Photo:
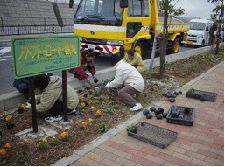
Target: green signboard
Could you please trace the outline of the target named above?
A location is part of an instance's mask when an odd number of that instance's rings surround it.
[[[17,38],[13,38],[11,41],[11,46],[13,65],[13,70],[14,78],[17,79],[28,77],[45,73],[47,73],[66,70],[67,69],[78,67],[80,66],[80,37],[72,35],[70,36],[53,36],[39,37]]]

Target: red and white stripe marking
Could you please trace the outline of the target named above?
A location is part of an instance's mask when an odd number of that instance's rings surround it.
[[[81,50],[88,50],[88,48],[93,48],[94,50],[94,52],[102,53],[115,54],[117,53],[118,55],[119,53],[120,46],[103,45],[95,45],[84,43],[81,42],[80,45],[81,46]],[[113,52],[113,50],[117,50],[117,52]]]

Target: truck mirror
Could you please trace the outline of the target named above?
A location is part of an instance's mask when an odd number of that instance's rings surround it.
[[[128,0],[120,0],[120,7],[123,8],[127,8],[128,6]]]
[[[70,0],[69,3],[69,8],[72,8],[74,3],[74,0]]]

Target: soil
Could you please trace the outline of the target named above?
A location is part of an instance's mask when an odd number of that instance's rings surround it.
[[[39,137],[35,138],[28,136],[25,138],[21,138],[15,134],[22,131],[32,128],[32,115],[31,111],[26,111],[20,115],[16,112],[12,113],[12,119],[15,123],[15,127],[12,129],[7,129],[6,122],[3,117],[0,121],[0,127],[2,127],[2,136],[0,139],[0,150],[4,148],[6,152],[5,156],[0,155],[0,164],[6,166],[19,166],[23,165],[36,166],[40,166],[44,165],[47,166],[52,164],[64,157],[73,154],[73,151],[78,149],[82,146],[103,134],[97,131],[98,126],[104,123],[110,128],[113,128],[117,125],[127,120],[131,116],[136,114],[138,112],[130,112],[128,106],[124,106],[122,102],[117,96],[115,91],[113,98],[109,93],[106,88],[104,88],[103,83],[92,85],[91,89],[95,89],[96,86],[101,87],[102,91],[101,95],[96,97],[95,93],[90,94],[86,98],[84,94],[88,91],[86,87],[79,95],[81,96],[80,103],[77,108],[77,115],[68,115],[68,119],[67,124],[53,123],[46,123],[42,116],[38,116],[38,126],[48,129],[54,129],[58,134],[53,136],[58,140],[58,144],[54,145],[52,142],[52,136],[46,137],[47,141],[47,149],[45,150],[37,147],[37,143],[42,141],[43,138],[41,134],[41,130],[37,133],[31,133],[31,135],[38,135]],[[159,76],[159,67],[153,69],[151,79],[148,79],[148,71],[141,72],[143,76],[148,83],[145,84],[145,90],[134,98],[146,108],[151,101],[165,101],[169,99],[165,97],[164,98],[163,93],[172,92],[178,89],[186,83],[217,64],[223,61],[223,53],[222,51],[217,59],[207,62],[202,62],[200,59],[197,64],[198,68],[192,66],[194,61],[190,60],[191,58],[166,64],[166,69],[165,76],[160,79]],[[92,120],[92,125],[87,125],[84,130],[79,127],[79,124],[88,120],[90,117]],[[92,100],[91,104],[83,110],[81,108],[81,104],[88,100]],[[68,132],[69,136],[68,140],[63,140],[62,133],[64,132]],[[16,159],[20,156],[25,157],[24,163]],[[95,117],[97,109],[101,111],[101,116]],[[13,147],[9,148],[5,148],[5,143],[8,143]],[[89,112],[90,107],[95,107],[94,112]],[[107,109],[112,109],[114,113],[110,114]],[[20,142],[25,142],[28,148],[23,147],[26,146]],[[183,73],[188,69],[190,72]],[[205,53],[207,55],[213,55],[210,53]],[[113,108],[117,105],[120,108]],[[199,55],[198,56],[203,57],[203,55]],[[114,102],[115,104],[110,104]]]

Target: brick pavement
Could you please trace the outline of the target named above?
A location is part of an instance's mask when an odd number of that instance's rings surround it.
[[[179,135],[174,142],[164,149],[155,146],[138,140],[127,135],[126,129],[124,129],[81,157],[71,164],[71,166],[135,166],[146,165],[151,166],[155,165],[162,166],[173,166],[177,165],[188,166],[195,166],[199,165],[204,166],[210,166],[214,165],[219,166],[224,166],[224,62],[221,63],[196,79],[192,84],[188,84],[183,87],[183,94],[178,96],[175,102],[171,103],[167,101],[162,103],[159,107],[164,107],[165,111],[168,111],[171,105],[195,108],[196,113],[194,125],[191,127],[174,124],[170,124],[166,122],[166,119],[158,120],[154,117],[151,119],[147,119],[143,117],[136,122],[147,122],[158,126],[164,128],[170,129],[179,133]],[[215,102],[201,101],[189,98],[186,98],[186,91],[190,88],[201,90],[210,91],[218,94],[217,98]]]

